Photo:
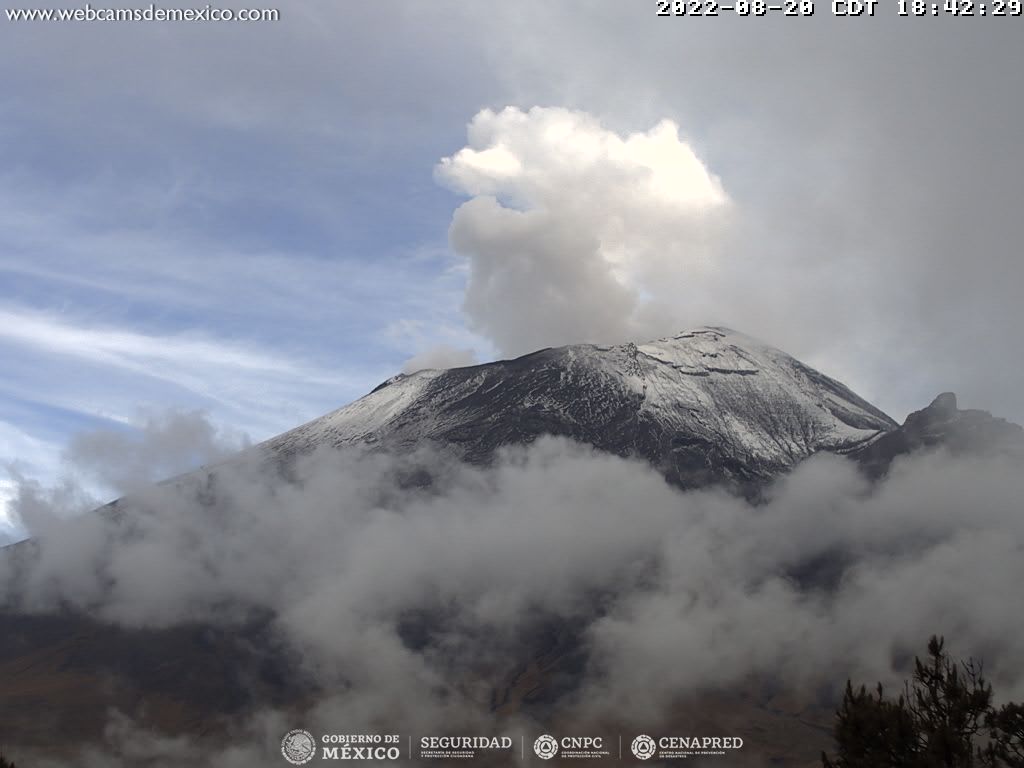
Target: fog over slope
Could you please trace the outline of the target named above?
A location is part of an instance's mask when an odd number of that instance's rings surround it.
[[[805,692],[846,678],[895,680],[929,633],[947,633],[957,654],[981,656],[1001,695],[1024,696],[1024,641],[1018,591],[1024,576],[1024,476],[1016,459],[949,455],[940,450],[897,460],[886,479],[872,486],[852,462],[836,456],[816,455],[772,485],[758,506],[718,490],[680,492],[647,465],[559,439],[542,438],[530,446],[506,449],[489,469],[470,466],[424,451],[400,457],[329,448],[299,458],[287,473],[269,473],[259,459],[222,464],[210,473],[134,492],[118,514],[85,514],[51,526],[80,495],[70,484],[56,490],[22,485],[16,509],[47,534],[0,561],[4,609],[46,613],[72,608],[129,627],[161,627],[191,620],[230,625],[265,614],[316,700],[301,725],[315,731],[443,732],[493,728],[486,688],[518,664],[539,627],[564,622],[579,634],[586,660],[582,677],[557,703],[562,719],[634,718],[636,727],[654,728],[676,699],[766,676]],[[126,718],[112,713],[110,753],[96,752],[107,766],[140,749],[162,766],[185,764],[193,743],[135,732]],[[261,764],[292,720],[269,710],[236,727],[236,749],[217,764]],[[403,482],[426,467],[436,480],[428,489]]]

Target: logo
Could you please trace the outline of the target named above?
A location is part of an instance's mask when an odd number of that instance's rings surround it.
[[[657,740],[645,734],[636,737],[631,744],[632,753],[640,760],[648,760],[655,756],[659,761],[682,759],[694,757],[725,756],[730,750],[737,750],[743,748],[743,739],[739,737],[677,736],[661,736]]]
[[[558,744],[556,740],[553,736],[545,734],[537,738],[534,744],[534,750],[538,757],[545,760],[552,758],[558,753]]]
[[[316,752],[316,741],[312,734],[302,729],[294,729],[285,735],[281,743],[281,752],[285,759],[293,765],[302,765],[312,760]]]
[[[453,760],[458,759],[472,759],[483,755],[492,750],[511,752],[513,745],[513,737],[505,736],[424,736],[419,739],[419,754],[420,758]]]
[[[401,754],[399,743],[401,737],[397,734],[349,734],[329,733],[321,735],[322,751],[321,760],[398,760]]]
[[[631,749],[635,757],[641,760],[647,760],[654,756],[656,749],[656,744],[653,738],[647,735],[638,735],[632,742]]]

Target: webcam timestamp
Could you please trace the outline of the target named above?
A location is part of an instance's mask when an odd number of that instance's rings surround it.
[[[1021,0],[958,0],[942,0],[936,3],[929,0],[898,0],[898,16],[938,16],[942,15],[965,16],[991,16],[995,17],[1008,16],[1021,16],[1024,11]]]
[[[742,16],[763,16],[770,13],[788,16],[812,16],[814,12],[814,0],[656,0],[656,16],[716,16],[727,13]]]
[[[757,16],[776,15],[809,17],[815,14],[815,0],[655,0],[657,16],[716,16],[730,14],[742,16]],[[1024,15],[1024,0],[894,0],[896,14],[901,17],[942,16],[1019,17]],[[875,16],[881,0],[825,0],[826,11],[830,10],[833,16],[846,17]]]

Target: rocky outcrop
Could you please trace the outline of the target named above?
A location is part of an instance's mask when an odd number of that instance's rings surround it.
[[[941,448],[955,454],[973,453],[983,455],[997,453],[1010,453],[1024,458],[1024,430],[1021,426],[993,416],[987,411],[973,409],[959,410],[955,393],[946,392],[938,395],[927,408],[909,414],[902,426],[883,434],[869,443],[850,452],[850,456],[858,461],[872,477],[883,476],[897,457],[924,450]]]

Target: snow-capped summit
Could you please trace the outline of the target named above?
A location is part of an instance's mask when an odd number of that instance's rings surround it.
[[[543,434],[563,435],[606,451],[645,458],[681,486],[693,486],[721,480],[740,483],[763,481],[819,450],[849,452],[897,426],[890,418],[838,382],[767,345],[727,328],[704,327],[647,343],[611,346],[577,345],[542,350],[516,359],[447,370],[426,370],[390,379],[359,400],[263,444],[277,455],[304,452],[320,445],[370,444],[397,451],[428,443],[440,444],[471,461],[485,461],[501,445],[529,442]]]

